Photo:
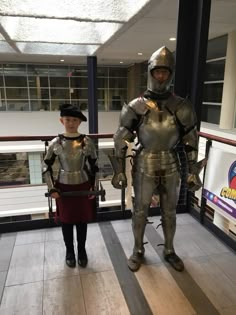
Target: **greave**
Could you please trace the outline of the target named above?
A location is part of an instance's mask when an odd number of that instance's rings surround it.
[[[176,218],[175,214],[172,216],[170,216],[162,217],[162,225],[164,236],[164,242],[165,240],[164,249],[164,254],[166,255],[172,253],[174,253],[174,247],[173,242],[176,229]]]
[[[132,218],[132,226],[134,238],[134,248],[133,252],[134,254],[141,253],[139,254],[144,254],[144,250],[143,241],[146,224],[146,218],[144,214],[140,215],[141,214],[134,214]]]

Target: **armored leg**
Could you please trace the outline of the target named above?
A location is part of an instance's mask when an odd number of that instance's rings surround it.
[[[143,245],[143,241],[145,230],[148,212],[149,206],[151,201],[152,193],[154,189],[155,185],[155,179],[150,177],[145,176],[143,173],[138,173],[133,177],[134,195],[135,193],[134,204],[134,211],[132,219],[132,227],[134,239],[134,246],[133,253],[128,260],[128,265],[129,269],[133,271],[137,271],[141,266],[145,250]]]
[[[174,172],[173,174],[165,177],[162,181],[161,197],[160,199],[161,203],[162,219],[162,225],[165,243],[164,246],[164,257],[166,261],[170,263],[170,264],[175,270],[180,271],[184,270],[184,265],[182,261],[176,254],[174,248],[174,237],[176,229],[176,206],[179,194],[179,185],[180,187],[179,174]]]
[[[66,248],[66,262],[67,266],[71,268],[75,267],[76,262],[75,259],[74,247],[73,240],[73,224],[70,224],[62,223],[62,231],[65,244]]]
[[[134,246],[133,253],[130,257],[128,261],[128,266],[132,271],[136,271],[140,268],[143,258],[145,250],[143,245],[143,241],[146,223],[146,217],[143,212],[142,212],[135,214],[134,212],[132,219],[132,227],[134,239]]]

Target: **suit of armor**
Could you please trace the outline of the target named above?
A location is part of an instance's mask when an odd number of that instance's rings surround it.
[[[115,150],[115,157],[113,161],[114,175],[111,182],[116,189],[127,186],[125,171],[125,159],[127,147],[127,142],[132,142],[136,137],[137,141],[134,151],[132,173],[132,177],[134,193],[134,209],[132,219],[132,224],[134,239],[134,246],[133,253],[128,261],[129,268],[133,271],[139,270],[144,253],[143,239],[147,220],[148,212],[153,195],[159,195],[164,237],[164,257],[176,270],[181,271],[185,268],[182,261],[176,254],[173,243],[176,226],[176,206],[178,199],[180,184],[180,164],[176,149],[177,144],[182,142],[185,146],[189,167],[189,172],[192,176],[190,185],[193,191],[201,187],[201,183],[195,169],[197,157],[198,142],[196,128],[196,117],[190,102],[172,94],[169,89],[174,69],[174,60],[172,54],[166,47],[162,47],[151,56],[148,65],[148,79],[147,90],[142,97],[133,100],[122,108],[119,127],[114,136]],[[164,82],[158,82],[152,75],[154,69],[167,69],[169,73],[168,79]]]
[[[92,140],[87,136],[78,133],[78,128],[82,121],[87,121],[87,119],[80,110],[78,106],[70,104],[62,104],[60,107],[60,120],[65,129],[65,133],[59,135],[52,140],[49,146],[46,154],[44,158],[43,169],[43,174],[48,187],[49,195],[56,200],[57,209],[56,213],[61,222],[62,232],[66,248],[66,264],[70,267],[75,267],[76,263],[74,248],[74,239],[73,226],[76,225],[77,234],[78,256],[78,264],[82,267],[86,267],[88,260],[85,247],[87,234],[87,222],[94,220],[95,216],[95,200],[86,194],[93,188],[95,181],[95,175],[98,170],[96,162],[97,159],[96,148]],[[58,162],[58,173],[55,180],[53,174],[53,165],[56,159]]]
[[[81,267],[87,266],[87,256],[85,248],[87,233],[87,222],[94,220],[95,214],[95,206],[94,201],[87,196],[80,195],[71,197],[63,196],[62,193],[86,191],[90,190],[94,185],[96,173],[98,169],[96,163],[97,158],[95,145],[91,139],[84,135],[67,136],[63,135],[59,135],[51,141],[46,155],[44,159],[43,172],[48,188],[50,194],[57,192],[61,195],[56,201],[57,209],[57,215],[60,219],[61,223],[63,236],[66,248],[66,264],[70,267],[75,267],[74,239],[73,234],[73,224],[76,226],[78,250],[78,262]],[[53,179],[53,173],[52,166],[57,158],[59,165],[57,178]]]

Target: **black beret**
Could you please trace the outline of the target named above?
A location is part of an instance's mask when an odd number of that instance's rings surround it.
[[[86,116],[81,112],[79,107],[75,105],[69,104],[61,104],[59,110],[60,108],[60,116],[62,117],[67,116],[76,117],[80,119],[82,120],[80,121],[85,121],[86,123],[87,119]]]

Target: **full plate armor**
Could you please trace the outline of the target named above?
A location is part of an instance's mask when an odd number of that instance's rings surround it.
[[[188,100],[172,94],[169,90],[174,71],[174,59],[172,54],[165,46],[153,53],[148,63],[148,73],[147,90],[144,95],[131,101],[128,105],[124,105],[121,112],[119,127],[114,136],[115,150],[115,157],[111,158],[114,171],[112,183],[115,188],[121,188],[127,185],[125,170],[125,159],[127,147],[127,142],[133,142],[136,137],[136,144],[133,150],[134,154],[133,158],[132,177],[134,193],[134,207],[132,219],[132,224],[134,239],[134,246],[133,253],[128,261],[129,268],[133,271],[139,270],[144,253],[143,239],[147,220],[148,212],[153,195],[159,195],[164,237],[164,257],[176,270],[181,271],[185,268],[182,261],[175,253],[173,242],[176,228],[176,207],[180,186],[180,162],[175,148],[180,142],[184,144],[189,166],[189,185],[192,190],[197,190],[202,186],[198,174],[197,162],[198,148],[198,142],[196,124],[196,117],[191,104]],[[168,80],[160,83],[152,76],[152,71],[157,68],[170,70]]]

